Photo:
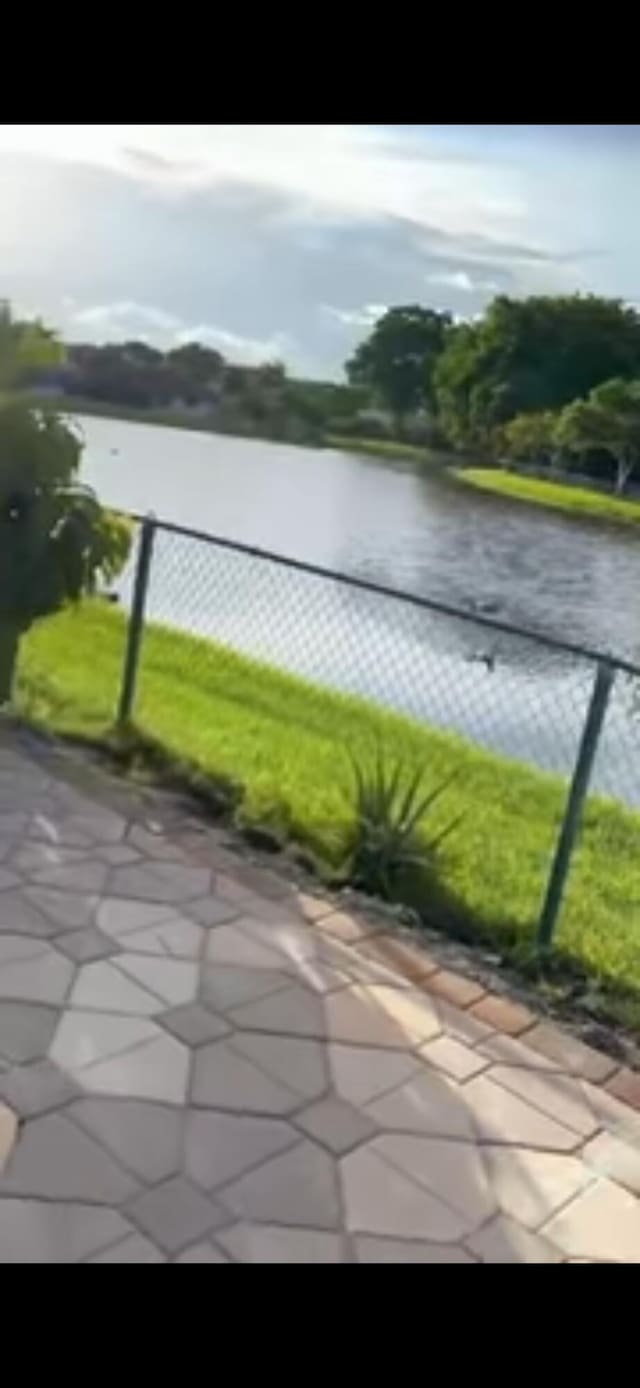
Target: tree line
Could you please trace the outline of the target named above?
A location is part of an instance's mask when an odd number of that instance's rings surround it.
[[[581,471],[609,478],[620,492],[640,464],[640,313],[620,300],[578,294],[569,296],[496,297],[481,316],[470,322],[454,322],[449,314],[412,304],[388,309],[346,364],[347,378],[390,412],[396,434],[402,436],[412,418],[428,417],[436,443],[496,460],[547,466],[559,471],[578,464]]]
[[[131,410],[180,415],[194,414],[217,431],[304,443],[320,443],[334,418],[339,421],[367,400],[367,392],[347,385],[300,380],[288,376],[284,364],[274,361],[253,366],[230,363],[219,351],[194,341],[163,351],[139,340],[100,345],[81,343],[68,344],[58,361],[32,366],[26,363],[20,375],[21,386],[37,390],[58,390],[73,398]]]

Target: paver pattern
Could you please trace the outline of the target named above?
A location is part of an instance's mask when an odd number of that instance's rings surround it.
[[[615,1062],[445,969],[416,947],[237,859],[204,832],[149,822],[134,795],[125,813],[72,779],[4,734],[0,750],[0,1263],[479,1262],[640,1261],[640,1113],[616,1094]],[[616,1089],[632,1093],[624,1076]]]

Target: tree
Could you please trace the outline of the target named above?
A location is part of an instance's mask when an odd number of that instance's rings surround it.
[[[0,392],[11,389],[33,370],[61,365],[65,358],[64,348],[53,331],[44,327],[40,321],[21,321],[13,319],[9,302],[0,299]]]
[[[390,308],[377,322],[368,338],[358,346],[346,366],[349,382],[355,386],[366,386],[392,413],[399,431],[406,416],[420,407],[432,405],[432,379],[436,361],[443,349],[446,331],[451,321],[449,315],[415,305]]]
[[[209,388],[220,380],[226,361],[220,352],[196,342],[190,342],[169,351],[166,355],[166,361],[168,365],[176,368],[194,388]]]
[[[515,460],[536,463],[554,463],[559,450],[557,436],[558,414],[553,411],[535,411],[517,415],[497,431],[497,441],[508,457]]]
[[[605,382],[591,391],[587,399],[574,401],[561,413],[557,428],[557,437],[564,447],[573,452],[604,451],[610,455],[615,465],[614,490],[619,494],[623,491],[631,475],[640,462],[640,380],[626,381],[618,378]]]
[[[93,587],[99,572],[109,579],[115,576],[126,560],[130,543],[130,527],[123,519],[103,510],[93,492],[78,481],[82,444],[76,433],[56,414],[33,409],[6,393],[0,400],[0,705],[10,698],[20,638],[36,618],[52,613]],[[56,342],[53,335],[30,325],[14,324],[5,310],[0,323],[0,380],[10,384],[19,376],[26,346],[33,364],[39,340],[45,356]]]
[[[617,300],[588,296],[577,295],[556,297],[536,296],[518,301],[502,295],[493,300],[480,321],[454,326],[448,333],[445,348],[435,367],[434,386],[440,420],[450,440],[457,445],[482,447],[490,443],[493,430],[519,414],[560,409],[608,379],[640,376],[640,314]]]

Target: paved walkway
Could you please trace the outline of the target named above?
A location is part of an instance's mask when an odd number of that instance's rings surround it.
[[[5,739],[0,741],[0,1167],[0,1262],[474,1262],[640,1261],[640,1114],[580,1075],[580,1064],[532,1049],[481,1020],[386,967],[365,926],[240,864],[234,874],[204,836],[152,831],[135,796],[123,815]]]

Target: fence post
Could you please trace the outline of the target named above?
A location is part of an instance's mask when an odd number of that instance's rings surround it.
[[[121,727],[129,722],[134,702],[136,682],[144,623],[145,608],[156,524],[154,516],[149,514],[142,519],[136,569],[134,579],[132,601],[127,631],[126,646],[117,716],[117,725]]]
[[[608,661],[600,660],[597,665],[595,678],[565,809],[563,822],[558,838],[537,932],[537,946],[541,952],[550,948],[578,831],[594,760],[615,675],[615,669]]]

